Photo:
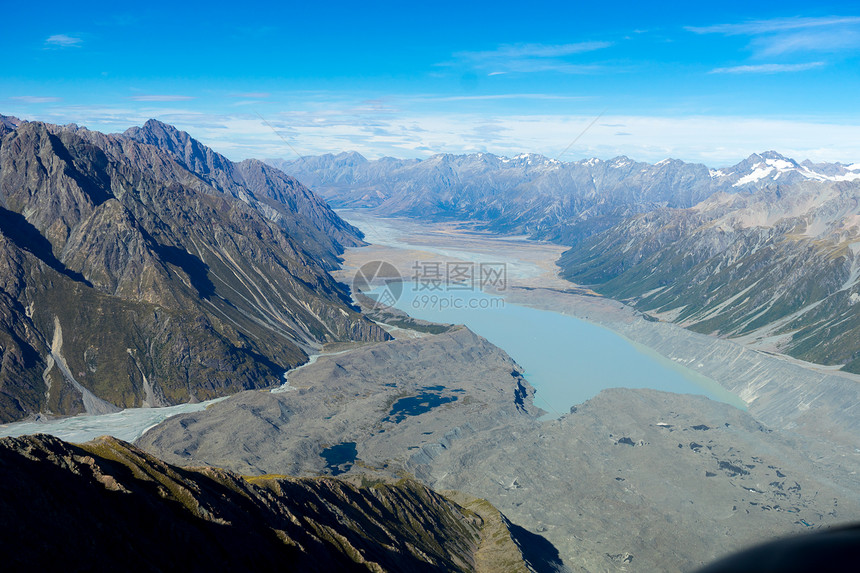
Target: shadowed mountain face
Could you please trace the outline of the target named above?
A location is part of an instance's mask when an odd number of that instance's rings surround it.
[[[205,399],[274,384],[285,369],[306,361],[306,352],[330,340],[383,340],[387,335],[351,308],[347,292],[328,275],[344,245],[359,244],[358,232],[335,216],[328,207],[298,183],[268,167],[274,183],[269,197],[259,198],[266,186],[258,181],[256,192],[236,181],[215,187],[220,174],[239,172],[238,167],[177,130],[151,121],[135,134],[140,137],[159,128],[170,133],[209,162],[181,161],[164,141],[167,150],[126,137],[40,123],[14,122],[6,117],[0,142],[0,291],[0,421],[12,421],[33,413],[71,414],[145,405],[158,406]]]
[[[411,480],[351,482],[328,478],[297,479],[270,475],[246,480],[228,471],[207,467],[184,469],[171,466],[121,441],[106,436],[78,446],[44,435],[0,439],[0,476],[5,490],[0,502],[0,544],[7,570],[37,569],[162,571],[167,570],[219,571],[278,570],[323,571],[529,571],[517,543],[523,542],[546,572],[548,562],[540,556],[553,548],[542,538],[518,530],[487,502],[462,495],[454,502]]]

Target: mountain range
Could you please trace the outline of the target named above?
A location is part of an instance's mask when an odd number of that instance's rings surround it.
[[[559,262],[562,277],[650,312],[655,319],[675,321],[701,332],[738,338],[762,350],[778,352],[860,373],[860,317],[854,305],[860,300],[860,164],[798,162],[772,151],[752,155],[734,166],[715,169],[668,158],[653,165],[619,157],[606,161],[595,158],[567,163],[532,154],[506,158],[490,154],[436,155],[424,160],[366,159],[355,152],[272,162],[305,181],[336,207],[368,209],[378,215],[466,221],[493,231],[525,235],[572,246]]]
[[[860,181],[860,165],[798,163],[770,150],[751,156],[735,166],[714,170],[703,165],[668,159],[652,164],[634,161],[624,156],[608,160],[594,158],[572,162],[563,162],[536,154],[523,154],[510,158],[484,153],[464,155],[439,154],[423,160],[386,158],[370,161],[355,152],[301,158],[296,160],[266,160],[271,164],[298,178],[337,208],[368,208],[378,215],[477,221],[489,230],[520,234],[571,245],[582,238],[605,229],[630,216],[663,207],[678,208],[691,207],[717,192],[750,193],[774,184],[788,185],[804,181]]]
[[[0,421],[11,421],[35,414],[102,413],[135,406],[159,406],[209,398],[276,384],[285,370],[307,360],[307,352],[333,340],[384,340],[388,335],[353,308],[346,288],[328,276],[344,247],[362,244],[360,232],[340,219],[327,205],[296,180],[255,160],[235,164],[173,127],[152,120],[123,134],[108,135],[78,127],[23,121],[3,116],[0,131]]]

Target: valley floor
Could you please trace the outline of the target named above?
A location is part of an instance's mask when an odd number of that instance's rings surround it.
[[[860,376],[772,352],[766,352],[740,342],[696,333],[669,322],[657,321],[618,301],[606,298],[559,277],[556,261],[565,248],[554,244],[475,231],[469,223],[431,223],[399,218],[379,218],[355,210],[338,213],[366,233],[371,247],[349,249],[345,255],[342,270],[334,274],[338,280],[351,284],[357,270],[370,261],[385,261],[395,265],[406,280],[413,275],[416,261],[474,261],[475,257],[507,263],[507,289],[501,295],[512,304],[563,313],[609,329],[649,351],[712,380],[743,400],[751,412],[771,426],[792,429],[802,426],[811,433],[837,439],[850,445],[860,433]],[[816,405],[816,416],[807,416],[811,405]],[[826,413],[829,419],[824,422],[820,417]],[[798,412],[796,404],[805,404]]]

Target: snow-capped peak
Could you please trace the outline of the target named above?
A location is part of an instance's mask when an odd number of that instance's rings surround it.
[[[727,173],[723,170],[716,171],[710,170],[711,177],[722,176],[730,174],[739,177],[732,187],[739,187],[767,179],[775,181],[788,176],[801,177],[808,180],[827,181],[848,181],[860,179],[860,164],[854,164],[850,166],[844,166],[837,164],[816,165],[807,161],[801,164],[774,151],[768,151],[760,154],[754,154]]]
[[[633,165],[633,161],[625,156],[621,156],[614,158],[611,162],[611,167],[616,168],[621,168]]]

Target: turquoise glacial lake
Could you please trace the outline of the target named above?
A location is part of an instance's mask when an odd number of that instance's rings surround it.
[[[403,282],[402,294],[394,306],[416,318],[438,322],[463,324],[506,351],[524,370],[525,377],[536,389],[535,404],[548,412],[547,419],[568,413],[571,407],[592,398],[602,390],[615,387],[634,388],[647,388],[683,394],[698,394],[745,409],[744,402],[714,381],[670,360],[603,327],[561,313],[512,304],[501,297],[476,290],[464,292],[431,292],[408,280]]]

